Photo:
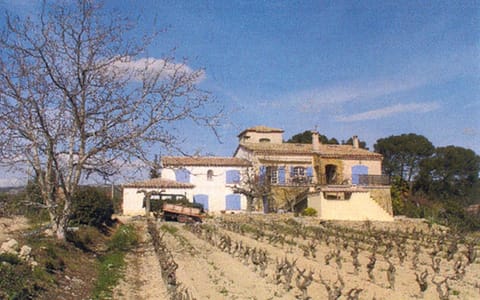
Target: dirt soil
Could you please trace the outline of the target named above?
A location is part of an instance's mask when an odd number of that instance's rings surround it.
[[[173,222],[157,222],[158,230],[164,234],[163,239],[178,265],[176,273],[177,281],[190,292],[194,299],[202,300],[207,299],[299,299],[301,292],[296,286],[296,274],[292,281],[293,288],[288,291],[274,283],[276,261],[286,258],[291,261],[297,259],[296,265],[299,270],[310,270],[314,272],[314,281],[308,288],[308,295],[313,299],[328,299],[327,289],[320,281],[320,275],[325,282],[332,285],[341,277],[345,284],[342,295],[339,299],[356,299],[346,297],[349,290],[356,288],[362,289],[359,299],[439,299],[435,285],[431,282],[433,277],[437,281],[454,274],[453,263],[442,258],[440,274],[434,276],[426,248],[420,255],[418,271],[414,270],[409,258],[401,265],[395,255],[392,259],[396,267],[394,288],[389,287],[386,270],[390,266],[379,252],[374,272],[375,280],[370,280],[366,270],[370,253],[364,250],[359,253],[359,260],[361,265],[359,273],[355,275],[349,250],[342,250],[341,268],[337,265],[333,259],[329,265],[325,264],[324,257],[336,247],[322,243],[316,249],[316,258],[305,257],[302,249],[297,246],[270,244],[265,238],[258,240],[250,235],[242,235],[223,228],[213,219],[207,223],[217,229],[219,234],[228,235],[233,241],[242,241],[244,246],[265,250],[268,255],[268,266],[266,270],[267,277],[262,277],[251,263],[244,263],[240,257],[222,251],[214,244],[208,242],[203,238],[188,231],[185,225]],[[137,219],[136,223],[142,236],[143,241],[139,248],[128,256],[125,280],[121,282],[115,290],[114,299],[169,299],[168,293],[161,276],[161,270],[147,232],[145,219]],[[462,280],[449,280],[450,295],[449,299],[480,299],[480,262],[478,257],[476,262],[466,267],[466,274]],[[397,225],[403,229],[408,228],[428,229],[427,225],[415,221],[407,222],[399,220],[397,224],[371,224],[376,227],[394,229]],[[421,294],[414,275],[425,269],[429,272],[427,290]],[[292,237],[292,241],[300,245],[308,243],[299,237]],[[177,230],[164,230],[166,226]],[[458,256],[464,255],[459,252]]]
[[[146,219],[134,221],[136,220],[123,219],[122,222],[129,222],[135,224],[140,236],[140,242],[137,248],[126,256],[126,263],[125,276],[114,290],[113,299],[136,299],[140,300],[155,299],[168,299],[168,295],[167,290],[162,280],[160,265],[155,252],[149,235],[146,228]]]

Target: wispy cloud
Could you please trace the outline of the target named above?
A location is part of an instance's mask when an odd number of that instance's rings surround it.
[[[386,96],[401,92],[408,91],[424,85],[428,83],[428,78],[416,79],[394,80],[376,80],[368,82],[363,82],[359,81],[355,82],[350,82],[338,84],[326,88],[300,92],[295,97],[302,103],[301,108],[302,112],[316,110],[320,110],[326,106],[355,101],[374,99],[382,96]]]
[[[169,60],[158,58],[153,58],[132,59],[128,58],[124,61],[115,63],[111,71],[119,73],[124,73],[130,75],[133,79],[140,80],[146,76],[154,77],[158,76],[159,79],[175,76],[186,76],[192,78],[197,83],[198,83],[204,80],[206,76],[204,70],[194,70],[184,63],[176,63]]]
[[[338,116],[335,120],[342,122],[352,122],[359,121],[372,120],[379,119],[391,116],[396,114],[409,112],[422,113],[426,113],[437,109],[441,106],[436,102],[427,102],[425,103],[416,103],[402,104],[398,104],[364,112],[351,115]]]

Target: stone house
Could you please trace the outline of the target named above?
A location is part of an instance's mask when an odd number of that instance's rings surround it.
[[[238,135],[239,143],[232,157],[179,157],[167,156],[162,158],[161,179],[186,185],[176,190],[187,195],[193,202],[202,203],[208,212],[231,211],[242,211],[246,209],[246,200],[244,195],[234,193],[233,187],[244,184],[245,174],[253,173],[257,179],[257,184],[268,185],[270,194],[257,202],[257,210],[272,212],[283,209],[300,211],[307,207],[315,208],[321,219],[359,220],[374,220],[389,221],[393,220],[389,181],[381,172],[383,157],[379,154],[360,148],[358,138],[353,136],[353,145],[327,145],[319,142],[318,133],[314,132],[311,144],[284,143],[283,138],[283,130],[264,126],[256,126],[243,131]],[[126,197],[124,188],[124,201],[129,201]]]
[[[274,211],[280,208],[301,210],[306,207],[312,207],[316,209],[320,218],[329,219],[362,220],[366,219],[390,221],[394,219],[391,204],[389,179],[381,174],[383,156],[379,154],[360,148],[358,138],[353,136],[353,145],[327,145],[319,142],[318,133],[313,132],[312,144],[283,143],[283,130],[262,126],[256,126],[245,130],[238,135],[239,144],[233,156],[251,161],[253,167],[261,179],[271,185],[272,197],[264,199],[262,204],[264,211]]]

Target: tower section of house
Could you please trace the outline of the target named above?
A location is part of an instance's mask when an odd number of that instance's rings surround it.
[[[244,196],[234,192],[233,187],[241,182],[242,176],[251,165],[249,161],[240,158],[230,157],[190,157],[166,156],[161,158],[162,169],[161,174],[162,178],[173,180],[177,182],[194,185],[192,192],[192,201],[196,203],[201,203],[206,211],[210,212],[229,211],[238,211],[245,210],[247,204]]]
[[[251,161],[254,169],[263,182],[271,186],[271,196],[268,201],[263,198],[263,211],[272,211],[283,208],[288,210],[301,209],[308,206],[316,208],[321,218],[332,219],[361,220],[365,219],[380,220],[391,220],[393,215],[391,205],[389,180],[381,174],[382,159],[381,155],[359,147],[358,137],[353,136],[353,145],[329,145],[320,143],[317,132],[312,132],[312,144],[283,143],[283,130],[264,126],[258,126],[244,130],[238,136],[240,142],[233,156]],[[367,210],[365,214],[360,213],[363,207]],[[322,198],[316,197],[321,193]],[[334,203],[338,200],[343,202]]]

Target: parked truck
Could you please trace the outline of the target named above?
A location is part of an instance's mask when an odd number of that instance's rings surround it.
[[[167,221],[177,221],[183,223],[187,223],[202,222],[203,217],[201,213],[201,208],[189,207],[183,205],[167,203],[164,203],[162,208],[163,212],[163,219]]]

